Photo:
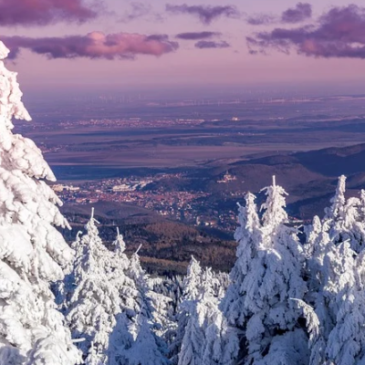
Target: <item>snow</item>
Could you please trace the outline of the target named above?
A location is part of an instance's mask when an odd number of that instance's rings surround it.
[[[222,301],[221,307],[231,326],[241,330],[240,343],[244,343],[245,347],[240,351],[246,354],[240,361],[256,364],[262,364],[266,363],[262,354],[268,351],[268,359],[275,355],[271,352],[280,353],[282,363],[295,363],[304,364],[308,355],[306,350],[301,351],[299,356],[294,352],[289,353],[285,350],[279,350],[278,346],[287,346],[285,341],[305,337],[304,332],[299,334],[298,323],[300,315],[291,298],[302,300],[307,288],[302,276],[304,263],[304,253],[296,234],[295,230],[286,226],[288,216],[284,209],[286,192],[282,187],[277,185],[273,178],[273,184],[263,190],[267,197],[262,207],[264,211],[261,220],[258,215],[254,196],[248,192],[246,196],[246,207],[239,207],[240,214],[239,218],[240,226],[237,230],[235,236],[239,243],[237,251],[237,260],[231,272],[231,284],[225,297]],[[285,356],[279,351],[284,351]]]
[[[61,202],[44,180],[55,180],[54,175],[42,156],[41,152],[31,140],[12,133],[12,119],[32,120],[21,101],[22,94],[16,79],[16,73],[7,70],[3,61],[0,61],[0,278],[0,364],[43,364],[66,365],[78,363],[80,359],[78,350],[72,345],[70,331],[64,326],[62,313],[58,312],[50,286],[51,282],[63,279],[63,269],[73,260],[73,252],[55,226],[68,227],[68,223],[62,216],[57,207]],[[4,60],[10,51],[0,41],[0,59]]]

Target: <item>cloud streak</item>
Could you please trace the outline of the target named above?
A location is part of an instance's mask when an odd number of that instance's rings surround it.
[[[312,8],[310,4],[308,3],[298,3],[295,8],[290,8],[282,13],[281,20],[284,23],[299,23],[311,18],[312,16]]]
[[[47,25],[54,22],[63,21],[70,22],[74,21],[79,22],[85,22],[91,19],[96,18],[98,14],[95,9],[90,8],[84,4],[83,0],[0,0],[0,26],[16,26],[21,25],[32,26]]]
[[[277,22],[277,20],[275,16],[268,14],[256,14],[258,15],[254,15],[247,18],[246,21],[248,24],[256,26],[257,25],[263,25],[275,23]]]
[[[151,14],[152,10],[152,9],[151,5],[142,3],[140,2],[133,2],[131,5],[131,9],[127,12],[124,15],[121,19],[123,21],[127,22],[132,21],[136,19],[144,17],[147,15]]]
[[[204,24],[209,25],[213,21],[217,19],[222,17],[233,18],[239,18],[240,14],[238,10],[235,6],[228,5],[224,6],[206,6],[200,5],[190,6],[185,4],[181,5],[176,5],[166,4],[166,11],[176,14],[187,14],[192,15],[198,17],[200,21]]]
[[[336,7],[331,9],[319,18],[317,23],[307,26],[290,29],[277,28],[269,32],[260,32],[250,37],[247,37],[247,42],[251,53],[265,53],[267,49],[272,48],[282,52],[288,53],[293,49],[299,54],[316,57],[327,58],[365,58],[365,8],[354,5],[350,5],[345,7]]]
[[[225,41],[218,42],[212,41],[207,41],[203,40],[201,41],[200,41],[195,44],[195,48],[202,49],[216,49],[229,48],[230,46],[230,44]]]
[[[156,22],[163,22],[164,20],[163,16],[155,12],[154,13],[153,7],[149,4],[148,4],[141,2],[133,1],[130,5],[130,9],[125,12],[124,15],[119,18],[120,23],[121,22],[126,23],[137,20],[142,18],[146,21]]]
[[[281,16],[277,16],[270,14],[266,14],[264,13],[251,16],[246,18],[246,22],[251,25],[257,26],[258,25],[268,25],[278,23],[289,24],[293,24],[302,22],[311,18],[312,16],[312,7],[309,3],[305,3],[299,2],[294,8],[290,8],[284,11]]]
[[[58,59],[62,58],[69,59],[81,58],[114,60],[115,59],[133,59],[138,55],[147,55],[160,56],[167,53],[175,51],[178,47],[178,43],[169,41],[167,36],[163,35],[156,35],[148,36],[139,34],[119,33],[106,35],[100,32],[93,32],[83,36],[79,35],[75,36],[42,38],[14,37],[1,37],[11,51],[10,58],[17,58],[21,49],[27,49],[34,53],[47,56],[50,59]]]
[[[176,35],[175,38],[183,40],[199,40],[210,39],[216,36],[218,36],[222,33],[216,32],[205,31],[201,32],[191,32],[181,33]]]

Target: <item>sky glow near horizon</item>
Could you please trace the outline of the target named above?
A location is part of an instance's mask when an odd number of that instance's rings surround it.
[[[361,1],[346,2],[338,0],[315,2],[300,2],[311,6],[312,15],[295,22],[284,22],[281,17],[289,9],[296,9],[298,2],[289,0],[248,0],[223,2],[218,0],[155,0],[152,5],[144,1],[122,0],[104,0],[102,8],[94,9],[89,2],[77,1],[84,7],[95,11],[93,17],[82,9],[76,11],[73,4],[63,19],[55,18],[45,19],[41,25],[34,19],[21,18],[15,25],[14,16],[10,20],[0,15],[0,38],[13,50],[19,46],[19,51],[14,61],[8,61],[8,67],[19,72],[19,79],[26,89],[38,91],[50,89],[68,90],[71,86],[81,89],[104,85],[112,89],[147,86],[152,87],[180,87],[188,85],[230,85],[248,87],[257,84],[287,85],[291,84],[306,85],[355,85],[363,83],[365,78],[365,12]],[[239,14],[224,13],[220,16],[209,18],[206,22],[192,7],[198,6],[204,9],[220,7],[234,7]],[[124,33],[117,37],[105,38],[103,46],[87,44],[91,32],[93,40],[100,37],[100,33],[107,35]],[[283,53],[282,34],[278,37],[272,32],[277,28],[284,30],[296,30],[295,34],[285,35],[286,47]],[[330,13],[334,8],[340,11],[339,15],[331,15],[326,28],[320,29],[320,17]],[[0,0],[0,11],[4,5],[6,11],[12,12],[13,0]],[[190,40],[175,37],[183,33],[193,33],[204,38]],[[333,46],[342,35],[349,35],[347,43]],[[352,4],[357,7],[354,14],[348,14],[343,10]],[[262,20],[266,24],[256,25],[249,24],[249,19]],[[354,42],[364,49],[343,49],[349,46],[353,47]],[[51,6],[63,0],[45,0]],[[178,11],[167,11],[167,3],[171,7],[178,7]],[[248,46],[247,37],[252,37],[256,40]],[[28,0],[18,0],[28,6],[32,3]],[[72,16],[81,17],[82,22],[75,21]],[[257,38],[255,34],[261,32],[267,34]],[[204,33],[211,32],[216,34],[204,37]],[[358,24],[352,20],[353,15],[358,18]],[[305,29],[305,35],[296,33]],[[53,54],[45,52],[51,47]],[[66,4],[76,0],[64,0]],[[55,38],[50,42],[46,40],[50,37]],[[333,19],[338,20],[332,26]],[[152,41],[149,36],[156,36]]]

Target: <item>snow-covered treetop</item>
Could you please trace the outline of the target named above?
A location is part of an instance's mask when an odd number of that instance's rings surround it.
[[[183,291],[183,295],[185,300],[195,300],[197,297],[199,293],[199,289],[200,281],[202,270],[199,262],[192,256],[187,270],[187,274],[184,280],[183,285],[184,290]]]
[[[120,232],[118,226],[117,228],[117,236],[115,240],[112,244],[113,247],[115,252],[121,254],[125,252],[126,246],[123,235]]]
[[[10,51],[9,50],[4,44],[4,43],[0,41],[0,60],[2,60],[6,58],[7,58],[8,55]]]
[[[109,252],[103,243],[99,235],[99,232],[96,224],[99,223],[94,217],[94,208],[92,208],[90,218],[85,227],[86,233],[81,236],[78,232],[75,242],[72,243],[72,247],[76,253],[76,259],[74,265],[75,275],[80,275],[80,279],[82,276],[84,271],[96,273],[98,275],[102,272],[104,272],[106,268],[110,266],[110,256]]]
[[[282,223],[286,222],[288,220],[288,216],[285,210],[286,205],[285,196],[288,195],[284,188],[276,184],[276,178],[277,177],[273,176],[273,181],[271,186],[262,189],[265,193],[267,197],[266,202],[261,206],[261,210],[265,209],[262,219],[263,219],[263,226],[266,227],[270,226],[275,227]]]
[[[54,175],[48,165],[44,160],[41,152],[36,146],[32,140],[23,137],[19,135],[13,135],[11,131],[13,127],[12,118],[20,119],[30,121],[31,117],[21,101],[22,95],[17,79],[17,73],[7,70],[3,61],[10,52],[0,40],[0,164],[10,170],[19,170],[30,177],[34,177],[38,179],[47,179],[51,181],[55,181]],[[57,203],[62,204],[58,199]],[[55,194],[53,198],[57,199]]]
[[[92,207],[91,211],[91,215],[89,221],[86,223],[85,228],[88,234],[93,236],[97,236],[98,234],[99,233],[95,223],[99,223],[94,217],[94,208]]]
[[[331,204],[332,203],[331,207],[326,209],[325,212],[326,214],[326,218],[330,219],[334,219],[338,217],[343,215],[343,211],[346,200],[345,198],[346,182],[346,176],[342,175],[338,178],[338,182],[335,195],[331,200]]]
[[[6,69],[3,60],[9,55],[9,51],[5,45],[0,41],[0,111],[0,128],[7,127],[5,128],[12,129],[11,117],[15,117],[16,119],[31,120],[31,118],[28,112],[21,101],[22,93],[16,80],[17,74]]]
[[[238,218],[240,226],[237,229],[235,233],[235,238],[237,242],[241,241],[244,237],[251,234],[256,230],[261,227],[260,220],[257,211],[257,207],[255,202],[256,196],[249,192],[245,196],[245,201],[246,203],[244,207],[238,204],[239,210],[239,218]]]

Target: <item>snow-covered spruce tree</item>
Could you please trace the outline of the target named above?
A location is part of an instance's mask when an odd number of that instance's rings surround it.
[[[322,271],[325,275],[319,277],[321,285],[317,293],[313,291],[315,314],[312,322],[307,319],[310,328],[314,322],[319,322],[317,338],[311,344],[311,357],[310,365],[353,365],[362,363],[365,359],[364,354],[365,336],[363,308],[364,302],[364,286],[362,281],[363,263],[363,252],[356,259],[356,253],[351,249],[349,241],[336,244],[330,241],[329,248],[324,257]]]
[[[203,271],[201,280],[200,291],[197,302],[197,307],[196,311],[198,315],[198,323],[204,331],[204,349],[202,358],[204,365],[228,365],[233,364],[239,347],[238,338],[235,329],[229,327],[228,322],[219,307],[221,296],[226,292],[217,290],[220,285],[219,280],[209,267]]]
[[[328,289],[327,282],[336,280],[336,275],[334,278],[332,267],[327,267],[330,262],[331,252],[336,251],[336,247],[329,234],[330,227],[328,221],[321,222],[319,217],[315,216],[311,225],[305,227],[306,241],[304,247],[306,258],[306,266],[305,270],[307,277],[308,292],[305,297],[305,301],[312,307],[320,323],[321,336],[326,338],[333,327],[333,319],[329,307],[329,303],[332,299],[333,294]],[[325,351],[323,346],[315,351]],[[318,353],[315,358],[320,358]]]
[[[168,296],[154,290],[154,284],[156,284],[156,278],[152,281],[148,280],[149,290],[147,294],[151,301],[151,304],[154,309],[152,313],[154,322],[156,326],[156,330],[155,331],[158,337],[161,337],[167,343],[171,342],[173,334],[176,332],[177,326],[175,319],[175,315],[173,305],[173,299]],[[164,279],[158,278],[162,281]]]
[[[97,364],[104,364],[108,359],[109,337],[116,323],[115,317],[120,311],[121,305],[119,293],[117,289],[109,279],[106,269],[110,266],[111,260],[111,254],[103,244],[97,229],[93,211],[91,217],[85,227],[87,233],[82,236],[78,236],[73,245],[77,254],[72,272],[66,278],[66,282],[73,282],[73,287],[70,294],[65,287],[66,300],[64,304],[66,318],[74,339],[78,340],[77,345],[82,352],[86,365]]]
[[[333,295],[333,304],[330,305],[334,319],[334,325],[329,335],[325,337],[326,341],[325,356],[325,364],[350,365],[365,364],[365,330],[364,326],[365,316],[364,312],[365,298],[365,288],[360,272],[365,270],[363,268],[364,262],[363,253],[356,259],[354,259],[355,254],[350,248],[350,244],[347,241],[339,246],[340,248],[337,253],[337,256],[332,258],[333,261],[337,261],[337,269],[341,268],[342,273],[338,277],[338,287],[336,291],[336,295]],[[341,259],[338,255],[342,255]]]
[[[167,356],[167,346],[154,332],[155,326],[153,313],[154,309],[148,294],[149,289],[148,284],[148,278],[140,264],[138,253],[135,253],[131,258],[127,269],[125,273],[127,277],[123,286],[118,289],[121,296],[122,312],[117,315],[117,322],[113,330],[110,341],[109,352],[109,365],[161,365],[168,364]]]
[[[172,277],[150,277],[148,283],[150,290],[148,294],[152,302],[154,319],[157,326],[156,334],[164,340],[170,346],[175,339],[178,327],[177,320],[178,308],[181,302],[183,277],[181,276],[174,276]]]
[[[331,200],[332,205],[328,208],[325,209],[325,217],[324,219],[330,227],[329,234],[336,244],[348,240],[353,250],[359,253],[363,248],[365,240],[365,222],[361,220],[362,216],[361,205],[361,200],[357,198],[349,198],[347,201],[345,197],[346,185],[346,177],[343,175],[339,177],[335,195]]]
[[[187,270],[187,274],[183,280],[182,289],[182,296],[181,301],[178,307],[177,314],[177,329],[175,337],[170,347],[170,356],[172,364],[177,365],[180,359],[178,358],[185,333],[186,327],[188,323],[189,317],[189,307],[185,303],[193,301],[197,299],[199,291],[199,287],[201,280],[202,269],[199,262],[193,257],[192,257]]]
[[[240,343],[241,352],[238,360],[250,364],[271,364],[275,363],[286,364],[307,364],[308,360],[307,345],[308,339],[299,322],[300,312],[292,298],[302,300],[307,289],[301,274],[304,266],[304,257],[302,248],[298,241],[296,230],[287,226],[288,216],[284,209],[286,193],[282,187],[277,186],[273,177],[273,185],[263,189],[268,197],[262,207],[265,210],[261,222],[258,218],[254,198],[250,193],[246,197],[246,208],[240,208],[240,221],[241,225],[236,232],[236,238],[239,242],[237,253],[237,261],[231,275],[232,282],[222,303],[222,308],[230,323],[244,331]]]
[[[205,314],[199,313],[198,306],[199,301],[202,299],[202,290],[206,289],[210,291],[209,283],[205,283],[207,287],[203,287],[202,283],[203,271],[199,263],[193,256],[189,265],[185,284],[183,300],[181,304],[181,318],[179,318],[179,334],[182,335],[181,343],[178,355],[178,365],[194,365],[203,364],[203,356],[205,345]],[[209,279],[213,279],[212,274]],[[199,317],[200,314],[204,315]]]
[[[79,362],[79,353],[72,343],[69,330],[64,326],[62,314],[57,311],[54,301],[54,297],[50,289],[50,283],[63,278],[63,269],[72,259],[74,254],[54,226],[69,227],[57,207],[61,202],[44,180],[54,181],[55,177],[42,156],[41,152],[32,141],[12,133],[12,118],[27,120],[31,119],[21,100],[22,93],[16,80],[16,73],[8,71],[3,62],[10,51],[0,41],[0,298],[0,364],[9,365],[28,364],[36,365],[40,364],[71,365]]]
[[[319,333],[316,340],[311,343],[311,365],[342,365],[357,364],[364,355],[361,349],[364,343],[365,333],[362,329],[363,318],[359,310],[363,304],[363,294],[364,288],[360,273],[362,266],[358,262],[364,254],[362,252],[357,259],[356,254],[353,250],[355,240],[350,239],[355,237],[350,227],[356,227],[362,222],[357,222],[353,213],[355,208],[351,208],[348,216],[348,207],[354,207],[350,198],[347,202],[344,197],[345,185],[345,177],[340,177],[336,195],[332,202],[332,207],[326,210],[327,215],[322,223],[318,217],[314,218],[312,225],[306,229],[307,242],[304,246],[306,250],[309,293],[306,296],[306,302],[312,306],[319,323]],[[346,237],[348,241],[339,241]],[[351,222],[348,226],[345,222]],[[307,324],[311,325],[307,318]]]
[[[230,323],[236,327],[243,328],[246,322],[245,302],[250,298],[241,291],[242,284],[245,284],[245,279],[248,273],[254,273],[254,268],[252,258],[256,256],[260,247],[262,239],[261,223],[257,211],[257,207],[255,203],[255,196],[249,192],[245,197],[246,206],[239,205],[239,226],[235,233],[235,238],[238,243],[236,255],[237,259],[231,271],[230,276],[231,283],[228,289],[225,297],[222,302],[222,307],[225,314]]]
[[[234,331],[229,327],[227,322],[219,308],[219,304],[223,291],[218,289],[221,284],[219,280],[220,276],[215,273],[209,268],[202,270],[198,261],[192,258],[184,284],[185,288],[182,302],[180,306],[179,317],[179,330],[175,345],[179,349],[177,363],[180,365],[187,365],[202,364],[206,365],[223,364],[229,365],[234,360],[238,345],[237,337]]]
[[[106,267],[110,281],[117,289],[120,296],[122,308],[128,309],[133,308],[136,303],[134,296],[136,292],[135,284],[137,279],[136,277],[136,273],[130,270],[131,262],[124,252],[126,247],[123,237],[119,232],[117,227],[117,239],[112,243],[113,253],[114,253],[109,265]],[[145,275],[139,263],[138,255],[132,257],[138,261],[133,264],[139,265],[137,266],[138,275],[141,275],[144,279],[141,283],[153,309],[152,311],[153,321],[156,325],[156,334],[160,337],[165,338],[165,334],[168,337],[168,333],[174,325],[172,320],[173,314],[170,312],[172,299],[165,295],[157,292],[153,290],[154,285],[157,281],[161,282],[162,278],[151,279]],[[127,274],[132,273],[132,275]]]

